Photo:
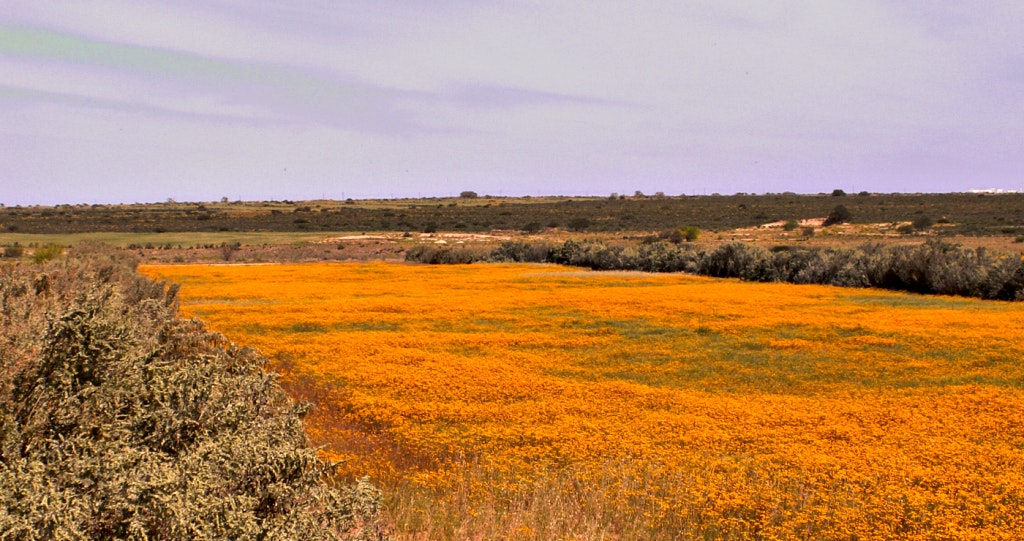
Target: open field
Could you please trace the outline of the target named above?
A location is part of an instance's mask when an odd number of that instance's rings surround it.
[[[346,475],[370,474],[384,487],[395,534],[401,539],[630,539],[725,538],[804,539],[1020,539],[1024,532],[1024,307],[1019,304],[814,286],[744,283],[687,276],[589,272],[549,265],[424,266],[366,263],[240,266],[145,266],[144,274],[181,283],[182,311],[201,318],[234,341],[259,347],[271,357],[292,392],[318,404],[308,419],[310,432]]]

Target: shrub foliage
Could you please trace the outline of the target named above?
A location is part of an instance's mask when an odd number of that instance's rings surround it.
[[[831,210],[823,223],[824,226],[846,223],[852,219],[852,213],[843,205],[837,205]]]
[[[273,376],[261,370],[265,359],[254,350],[236,347],[195,320],[176,319],[176,289],[138,277],[124,256],[97,249],[40,265],[9,265],[0,269],[0,473],[0,537],[6,539],[71,538],[178,539],[379,539],[375,520],[377,492],[364,480],[348,487],[332,483],[329,466],[320,459],[303,432],[301,418],[305,408],[290,401]]]
[[[874,287],[928,294],[941,294],[1004,300],[1024,300],[1024,261],[1018,256],[992,255],[984,248],[968,249],[938,240],[932,240],[916,246],[869,244],[854,248],[803,248],[779,246],[769,250],[759,246],[736,242],[725,244],[710,250],[699,251],[690,245],[661,241],[632,246],[609,246],[599,241],[581,241],[569,240],[560,245],[533,244],[521,241],[509,241],[490,253],[445,252],[434,249],[410,250],[406,255],[407,260],[429,263],[470,263],[475,261],[544,262],[586,267],[596,270],[633,270],[653,272],[685,272],[723,278],[739,278],[752,281],[831,285],[853,287]]]

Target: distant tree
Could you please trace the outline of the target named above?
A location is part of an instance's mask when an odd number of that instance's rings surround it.
[[[470,199],[474,199],[478,197],[478,194],[474,191],[462,191],[460,194],[459,198]]]
[[[569,221],[567,225],[571,230],[576,231],[583,231],[589,228],[591,224],[590,219],[579,217],[581,218],[575,218]]]
[[[526,233],[536,233],[542,230],[543,226],[538,222],[534,221],[535,222],[530,222],[524,225],[521,229]]]
[[[663,240],[666,240],[674,244],[680,244],[684,241],[684,237],[682,232],[680,228],[669,230],[661,232],[658,237]],[[648,240],[645,238],[645,243]],[[653,239],[653,235],[651,238]]]
[[[845,191],[841,189],[836,189],[830,194],[834,197],[839,197],[847,195]]]
[[[674,244],[680,244],[684,242],[693,242],[699,237],[700,231],[696,226],[688,225],[663,232],[658,236],[662,239],[667,240]]]
[[[832,209],[822,225],[826,226],[840,224],[848,222],[852,217],[852,213],[843,205],[838,205]]]
[[[933,225],[932,219],[927,216],[919,216],[912,221],[912,225],[915,230],[921,231],[925,230],[929,228]]]

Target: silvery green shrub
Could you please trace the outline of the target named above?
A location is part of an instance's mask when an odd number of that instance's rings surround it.
[[[274,376],[261,370],[265,359],[255,350],[234,346],[196,321],[176,318],[175,290],[134,275],[130,262],[110,250],[43,264],[8,267],[0,271],[0,305],[3,328],[0,332],[0,539],[383,539],[377,520],[378,493],[364,479],[348,487],[332,482],[330,466],[321,460],[303,432],[301,421],[305,409],[283,393]]]

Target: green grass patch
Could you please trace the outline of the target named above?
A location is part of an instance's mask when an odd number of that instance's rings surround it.
[[[300,322],[291,325],[285,328],[285,332],[292,333],[324,333],[328,332],[328,328],[321,324],[310,322]]]
[[[843,299],[854,304],[869,306],[879,306],[903,308],[940,309],[962,310],[967,309],[1001,309],[998,305],[988,306],[995,301],[980,301],[973,299],[948,297],[932,295],[923,295],[907,293],[899,293],[895,294],[871,295],[858,295],[844,296]]]
[[[331,326],[331,331],[346,332],[363,332],[367,331],[396,332],[402,330],[402,326],[396,323],[380,321],[360,321],[358,322],[342,322],[336,323]]]

